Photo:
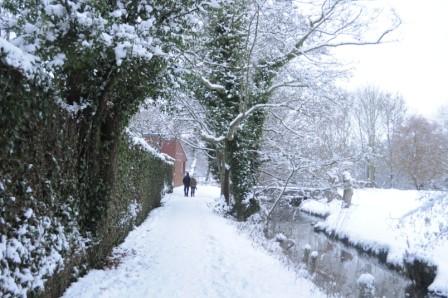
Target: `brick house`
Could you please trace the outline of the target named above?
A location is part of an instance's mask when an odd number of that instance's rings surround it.
[[[179,139],[173,138],[166,139],[159,135],[153,134],[144,135],[145,140],[151,145],[157,149],[161,152],[166,154],[175,159],[173,171],[173,187],[179,186],[183,184],[182,180],[185,174],[186,168],[187,156]]]

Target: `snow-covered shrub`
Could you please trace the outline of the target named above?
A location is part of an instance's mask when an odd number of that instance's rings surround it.
[[[295,242],[291,239],[287,238],[283,233],[278,233],[277,235],[276,233],[275,239],[279,244],[282,249],[286,251],[293,247],[295,244]]]
[[[375,297],[375,279],[373,275],[366,273],[362,273],[364,274],[361,274],[357,281],[358,286],[359,290],[359,297],[362,298],[371,298]]]

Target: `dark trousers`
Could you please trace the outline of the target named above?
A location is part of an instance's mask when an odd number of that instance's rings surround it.
[[[187,196],[188,196],[189,191],[189,187],[191,186],[188,185],[184,185],[184,195]]]
[[[194,197],[195,193],[196,187],[193,187],[192,185],[191,190],[191,197]]]

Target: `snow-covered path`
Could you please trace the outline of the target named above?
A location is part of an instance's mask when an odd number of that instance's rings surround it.
[[[165,197],[163,207],[153,211],[145,222],[129,234],[124,243],[117,248],[115,252],[128,251],[127,255],[116,269],[102,270],[93,270],[74,284],[65,292],[64,297],[170,297],[190,297],[194,298],[205,297],[226,297],[230,298],[243,297],[326,297],[310,281],[296,276],[294,272],[288,270],[277,260],[260,248],[253,245],[249,239],[238,233],[237,229],[225,219],[213,213],[207,204],[219,195],[219,189],[211,186],[201,186],[197,198],[184,198],[179,188],[174,190],[174,194]]]

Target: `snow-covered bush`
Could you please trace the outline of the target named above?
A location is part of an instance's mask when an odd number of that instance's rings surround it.
[[[359,289],[359,297],[362,298],[366,298],[375,297],[375,279],[373,275],[366,273],[362,273],[364,274],[361,274],[357,281],[357,282]]]

